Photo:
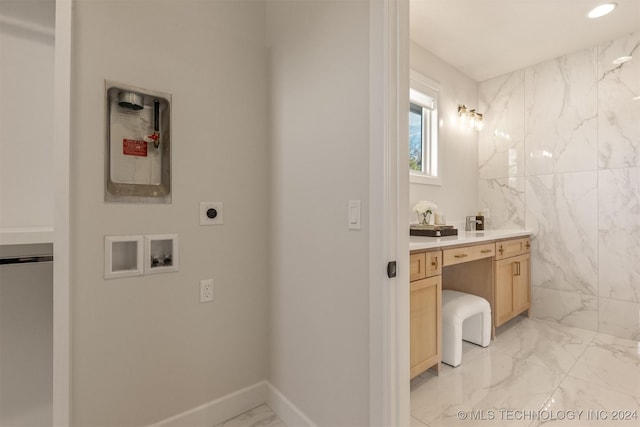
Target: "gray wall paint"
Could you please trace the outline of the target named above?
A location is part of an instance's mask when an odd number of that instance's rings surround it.
[[[331,2],[267,1],[267,20],[271,45],[271,100],[270,193],[271,197],[270,244],[270,381],[316,424],[324,426],[368,426],[369,402],[369,362],[368,219],[369,151],[368,147],[369,109],[368,53],[369,10],[367,1]],[[361,231],[347,230],[347,203],[349,199],[361,199],[364,210]]]
[[[2,57],[0,64],[0,149],[0,231],[24,231],[25,227],[53,227],[53,164],[51,160],[53,149],[54,38],[52,33],[53,17],[49,2],[19,2],[3,0],[0,6],[0,16],[2,23],[0,30],[0,50]]]
[[[139,1],[115,2],[78,1],[74,3],[71,169],[72,319],[72,423],[79,426],[120,426],[143,425],[158,421],[263,380],[267,374],[267,169],[267,68],[263,2],[211,2]],[[105,118],[104,78],[173,94],[173,203],[169,205],[107,204],[103,202]],[[179,233],[181,255],[180,272],[105,281],[103,277],[103,240],[105,235]],[[199,227],[198,206],[200,201],[224,201],[224,226]],[[199,280],[215,278],[214,303],[199,304]]]

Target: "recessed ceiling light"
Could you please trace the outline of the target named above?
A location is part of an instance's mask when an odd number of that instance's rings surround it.
[[[632,56],[622,56],[613,60],[612,63],[616,65],[622,64],[628,62],[632,60]]]
[[[588,12],[587,16],[592,19],[598,18],[606,15],[610,13],[618,6],[617,3],[604,3],[597,6]]]
[[[637,96],[633,98],[631,99],[635,101],[640,101],[640,96]]]

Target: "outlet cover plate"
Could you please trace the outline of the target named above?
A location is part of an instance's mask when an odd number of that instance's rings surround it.
[[[219,225],[223,224],[223,202],[200,202],[200,208],[199,212],[200,216],[200,225]],[[210,209],[215,209],[215,217],[211,218],[207,215]]]
[[[206,279],[200,281],[200,301],[201,303],[213,301],[213,279]]]

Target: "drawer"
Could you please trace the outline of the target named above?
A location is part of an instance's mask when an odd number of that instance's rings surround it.
[[[511,240],[500,241],[495,243],[496,249],[496,260],[525,254],[529,253],[530,249],[530,240],[527,236],[526,238],[510,239]]]
[[[426,253],[423,252],[421,253],[410,254],[410,280],[411,282],[422,279],[426,277]]]
[[[494,242],[489,244],[486,244],[449,249],[443,250],[443,265],[446,266],[472,261],[484,258],[493,257],[495,254],[495,246]]]
[[[410,280],[411,282],[433,276],[437,275],[441,275],[442,261],[442,251],[429,251],[431,252],[412,253],[410,256]]]
[[[437,275],[442,275],[442,251],[432,251],[426,253],[426,277],[431,277]]]

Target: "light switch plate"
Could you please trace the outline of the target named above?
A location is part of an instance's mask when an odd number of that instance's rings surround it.
[[[350,200],[348,204],[348,229],[353,229],[357,230],[361,229],[361,200]]]
[[[223,202],[200,202],[200,225],[219,225],[223,224]]]

